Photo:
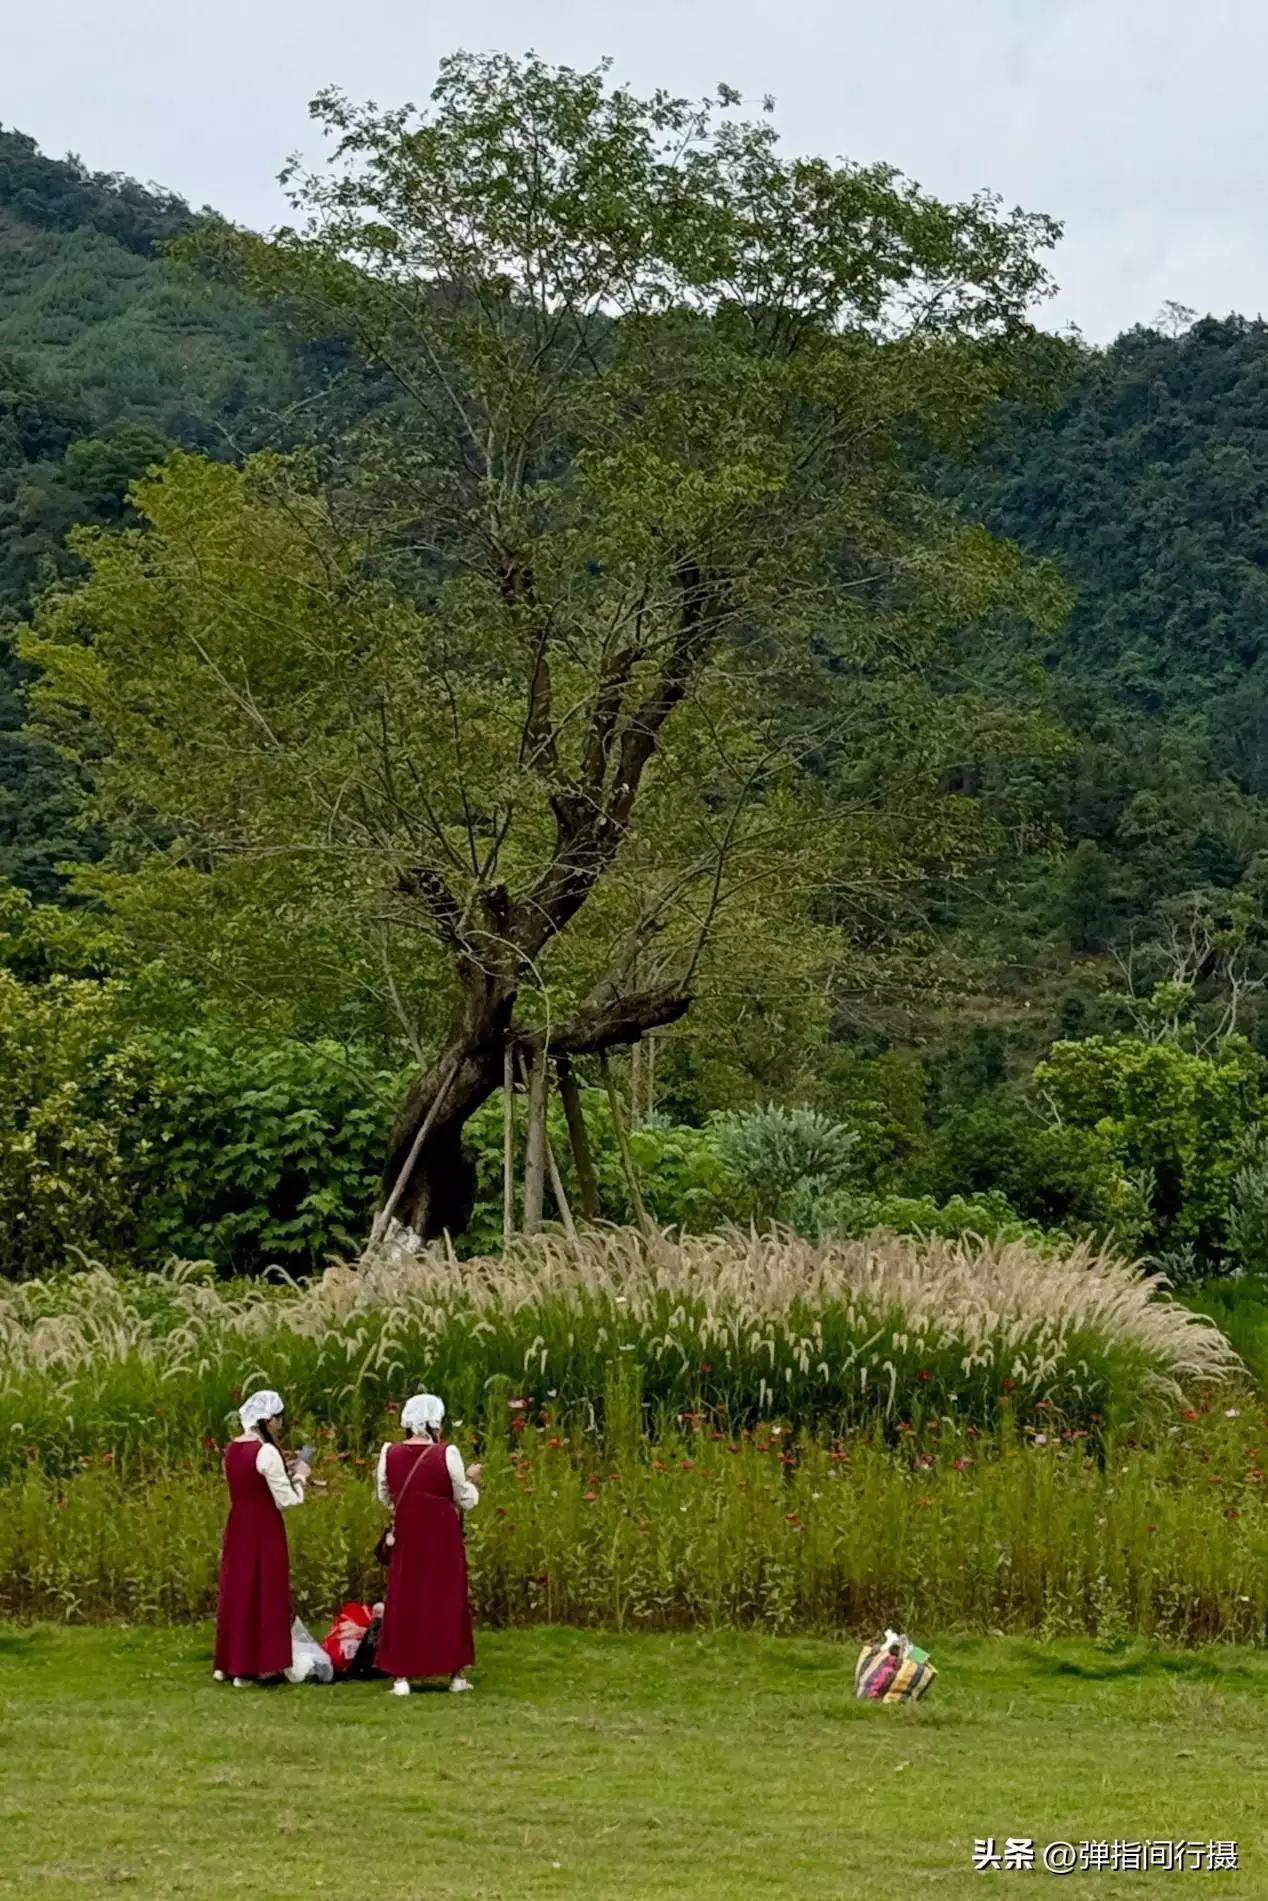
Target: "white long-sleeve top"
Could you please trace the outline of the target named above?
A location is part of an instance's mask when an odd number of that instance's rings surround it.
[[[459,1449],[451,1443],[446,1446],[446,1467],[455,1504],[464,1512],[474,1509],[479,1501],[479,1490],[467,1477]],[[376,1487],[379,1500],[390,1509],[394,1509],[394,1501],[387,1484],[386,1469],[391,1442],[383,1444],[377,1465]]]
[[[266,1481],[275,1503],[282,1511],[303,1503],[305,1498],[304,1481],[292,1482],[288,1475],[280,1450],[274,1445],[262,1444],[256,1459],[256,1470]]]

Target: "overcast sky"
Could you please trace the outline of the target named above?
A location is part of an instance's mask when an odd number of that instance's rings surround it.
[[[1090,340],[1104,341],[1134,322],[1152,320],[1166,299],[1219,315],[1268,309],[1268,10],[1257,0],[867,0],[495,0],[466,0],[462,7],[410,0],[128,0],[107,8],[98,0],[0,0],[0,123],[31,133],[52,156],[74,151],[94,169],[126,171],[262,228],[283,214],[275,174],[295,148],[316,159],[322,148],[305,110],[314,91],[330,83],[384,106],[426,96],[439,57],[459,44],[472,50],[535,51],[554,61],[587,67],[609,53],[621,80],[699,95],[724,79],[755,99],[774,93],[778,124],[789,149],[892,162],[934,193],[958,197],[987,186],[1010,202],[1060,217],[1067,231],[1055,265],[1062,289],[1046,321],[1077,324]]]

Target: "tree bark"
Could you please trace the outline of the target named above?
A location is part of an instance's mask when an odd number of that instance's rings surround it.
[[[600,1217],[600,1202],[597,1177],[594,1168],[579,1088],[569,1059],[561,1056],[556,1066],[560,1094],[568,1127],[572,1151],[577,1172],[582,1217],[587,1221],[597,1221]]]

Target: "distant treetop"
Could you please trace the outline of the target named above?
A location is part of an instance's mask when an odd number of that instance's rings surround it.
[[[76,156],[54,160],[42,154],[33,137],[0,126],[0,203],[27,223],[43,229],[70,231],[87,226],[107,234],[137,255],[152,256],[166,241],[192,226],[195,214],[180,196],[144,185],[121,174],[91,173]]]

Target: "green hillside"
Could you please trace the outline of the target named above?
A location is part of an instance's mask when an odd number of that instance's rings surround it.
[[[25,616],[33,590],[74,566],[64,543],[73,524],[122,521],[129,482],[175,443],[230,457],[276,432],[279,416],[301,384],[296,353],[266,316],[230,288],[210,285],[160,254],[162,245],[195,222],[188,205],[125,179],[94,176],[74,161],[49,160],[22,134],[0,128],[0,873],[45,898],[59,891],[58,861],[97,853],[100,840],[74,826],[80,798],[61,763],[44,743],[22,732],[23,704],[10,630]]]

